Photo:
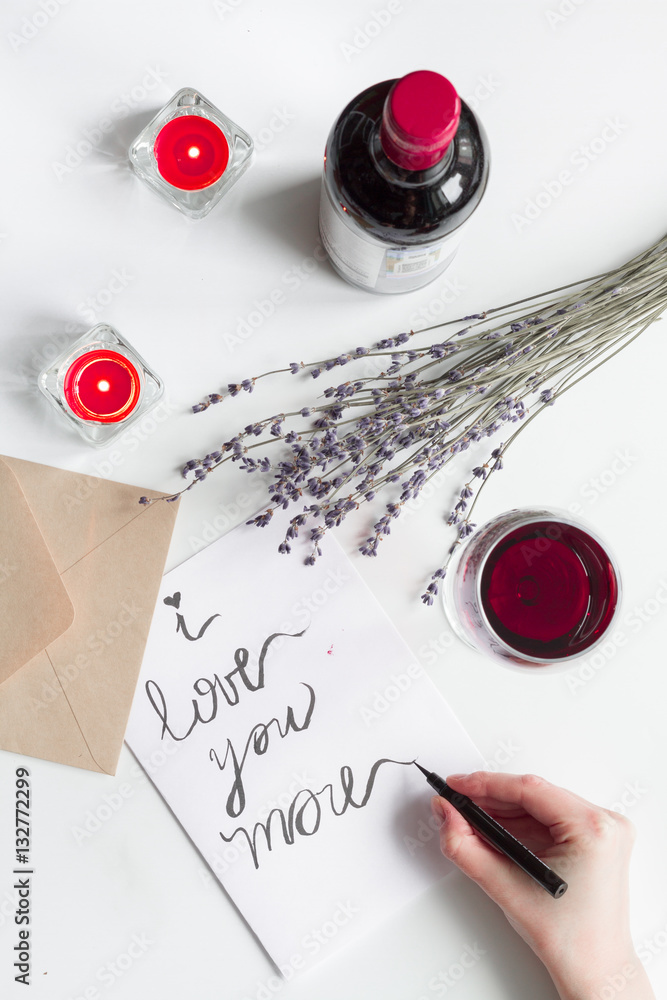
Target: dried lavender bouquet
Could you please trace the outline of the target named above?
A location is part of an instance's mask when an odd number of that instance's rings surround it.
[[[386,509],[359,551],[373,557],[407,501],[418,496],[427,483],[449,462],[475,442],[498,435],[504,439],[491,450],[487,461],[473,469],[446,521],[456,534],[441,566],[436,569],[421,599],[431,605],[453,551],[476,528],[471,517],[482,487],[492,472],[501,469],[507,448],[537,415],[597,368],[627,346],[658,318],[667,305],[667,236],[619,268],[597,276],[471,316],[381,340],[373,349],[360,347],[336,357],[314,362],[292,362],[289,366],[229,385],[225,394],[213,393],[192,408],[196,413],[242,392],[252,392],[260,379],[276,375],[308,373],[314,379],[331,370],[375,358],[383,370],[330,387],[313,404],[296,411],[275,414],[249,425],[203,458],[188,461],[182,471],[189,485],[164,500],[172,501],[230,460],[246,472],[270,473],[268,508],[248,523],[266,526],[276,510],[296,503],[302,508],[292,517],[279,550],[285,554],[301,529],[309,530],[312,548],[305,561],[313,565],[326,532],[337,526],[364,502],[386,497]],[[442,339],[425,346],[416,346],[424,334],[438,330]]]

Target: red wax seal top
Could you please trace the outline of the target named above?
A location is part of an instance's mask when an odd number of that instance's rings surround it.
[[[395,164],[409,170],[422,170],[434,165],[441,159],[457,131],[461,108],[461,101],[453,85],[444,77],[433,71],[417,71],[404,76],[394,84],[386,99],[380,133],[383,150]]]
[[[199,115],[188,114],[175,117],[165,124],[158,134],[153,148],[159,173],[170,184],[182,190],[200,190],[216,182],[223,175],[229,160],[229,145],[223,132],[215,123]]]
[[[125,356],[113,351],[100,349],[86,352],[74,361],[65,375],[63,390],[66,402],[73,413],[80,418],[105,423],[118,422],[125,419],[135,408],[139,400],[141,389],[140,377],[136,368]]]

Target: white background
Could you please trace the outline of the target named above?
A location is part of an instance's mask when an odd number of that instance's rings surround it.
[[[0,452],[171,492],[183,461],[209,450],[251,419],[309,401],[313,384],[286,379],[263,383],[262,391],[194,416],[187,409],[207,391],[289,361],[325,357],[417,324],[421,306],[446,319],[506,302],[614,266],[656,240],[667,227],[665,96],[667,16],[659,0],[535,0],[527,2],[404,0],[381,31],[368,26],[387,3],[236,0],[234,5],[201,0],[71,0],[65,5],[5,0],[0,31],[4,92],[0,226],[3,287],[0,344]],[[367,581],[491,763],[538,773],[608,806],[622,801],[639,830],[632,871],[634,941],[652,943],[648,970],[658,992],[667,985],[664,751],[664,546],[663,330],[658,323],[640,341],[551,409],[522,436],[480,505],[480,520],[517,504],[580,505],[580,512],[611,544],[623,568],[626,642],[576,686],[577,673],[545,677],[511,672],[451,641],[441,609],[423,609],[417,594],[449,541],[442,519],[475,457],[467,454],[435,496],[396,528],[377,561],[355,555],[366,512],[340,536]],[[79,997],[241,999],[258,997],[410,1000],[438,996],[428,982],[454,968],[468,945],[485,953],[448,993],[460,1000],[556,996],[544,971],[489,901],[457,874],[361,944],[300,982],[279,986],[268,960],[126,748],[115,779],[3,754],[0,758],[0,979],[3,995],[27,995],[12,984],[12,846],[14,769],[28,762],[34,786],[33,996],[56,1000]],[[312,269],[322,151],[331,122],[349,99],[366,85],[421,67],[444,72],[478,109],[493,147],[490,185],[453,268],[435,284],[405,297],[376,297],[347,286],[325,264]],[[135,134],[178,88],[193,85],[261,141],[255,165],[207,220],[190,224],[128,171],[125,152]],[[62,347],[92,325],[93,318],[115,325],[166,380],[170,407],[111,452],[94,452],[56,420],[34,387],[37,371]],[[168,563],[170,569],[259,506],[252,481],[227,467],[183,502]],[[107,117],[114,127],[66,174],[56,166]],[[244,340],[239,327],[276,288],[286,293],[284,302]],[[526,206],[567,169],[574,179],[526,224]],[[610,118],[619,134],[590,160],[585,153]],[[80,835],[98,811],[107,818],[91,836]],[[124,289],[107,295],[115,271],[124,275]],[[152,69],[162,81],[149,91],[143,83]]]

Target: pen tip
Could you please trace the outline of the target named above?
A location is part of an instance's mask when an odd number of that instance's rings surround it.
[[[415,760],[413,762],[425,776],[429,776],[429,772],[425,769]]]

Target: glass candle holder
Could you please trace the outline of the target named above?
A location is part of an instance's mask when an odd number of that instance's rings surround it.
[[[190,218],[199,219],[205,217],[252,163],[254,147],[252,137],[193,88],[182,88],[161,110],[133,141],[129,153],[131,165],[140,178],[169,202]]]
[[[54,407],[74,426],[84,439],[94,446],[103,447],[109,444],[158,402],[164,391],[163,384],[156,374],[118,332],[106,324],[99,324],[74,343],[40,373],[38,383],[41,390]]]
[[[443,597],[446,614],[455,633],[472,647],[517,667],[540,667],[542,672],[559,667],[597,647],[616,618],[620,604],[621,583],[617,566],[608,549],[589,527],[558,510],[516,509],[498,516],[482,527],[458,550],[444,580]]]

